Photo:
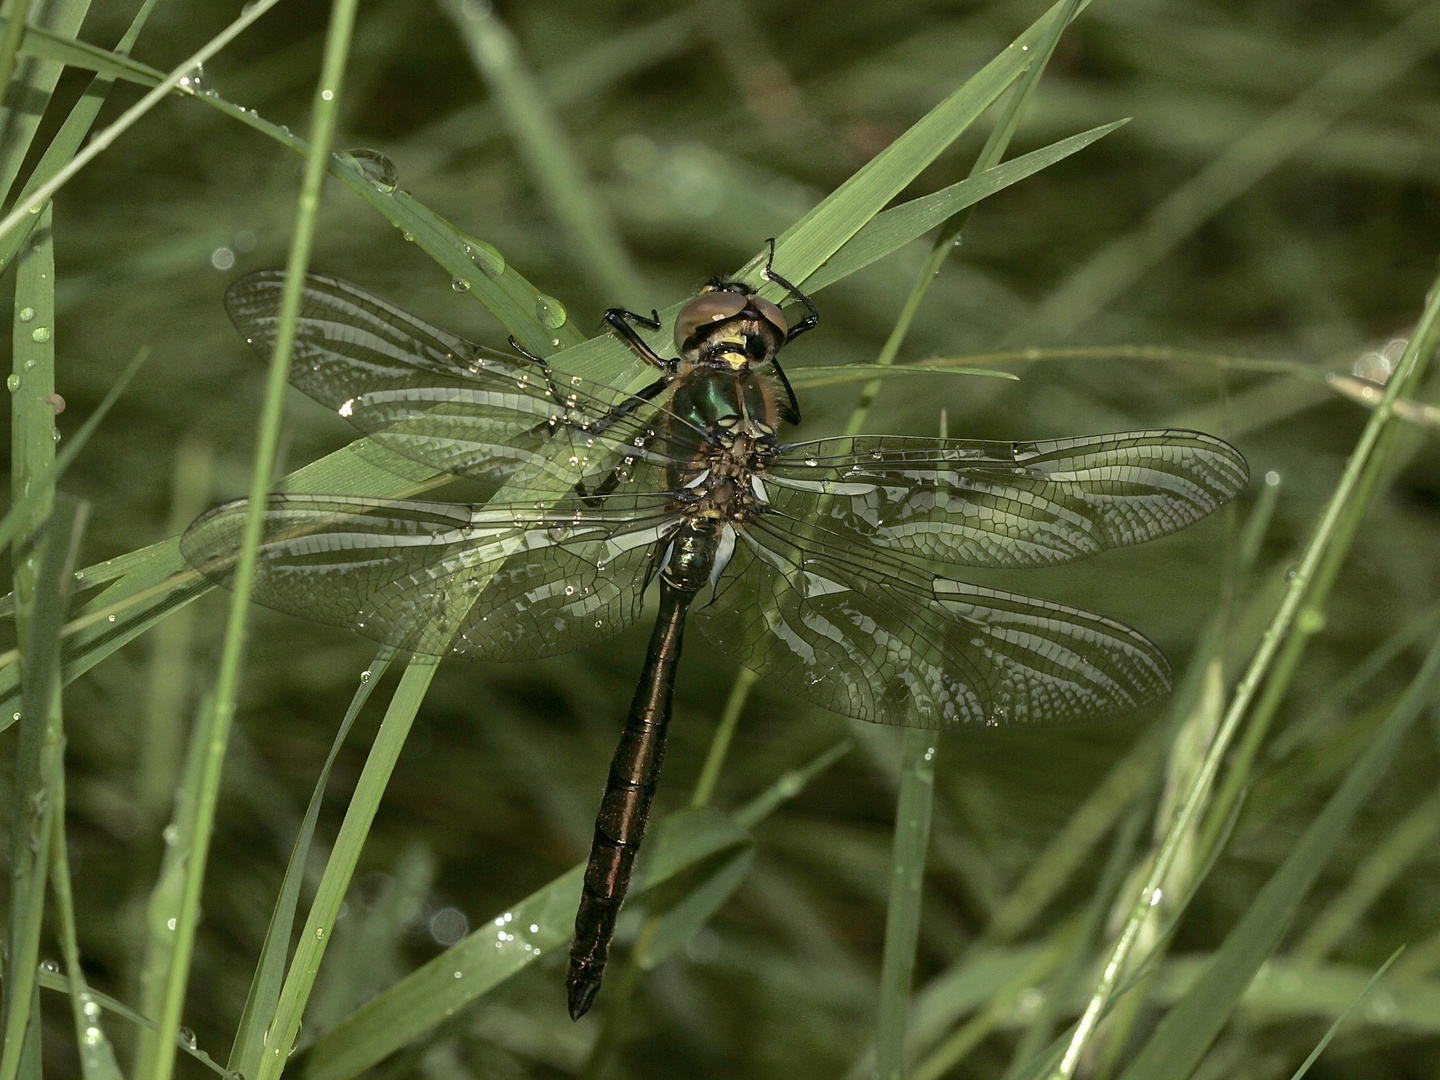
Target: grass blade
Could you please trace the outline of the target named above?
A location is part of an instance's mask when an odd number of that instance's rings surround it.
[[[1187,1078],[1230,1015],[1238,999],[1285,932],[1301,900],[1343,837],[1356,812],[1385,774],[1410,726],[1434,697],[1440,682],[1440,645],[1437,641],[1398,705],[1342,783],[1229,934],[1207,970],[1162,1021],[1121,1076],[1121,1080],[1150,1080],[1163,1077]]]
[[[333,741],[330,752],[318,776],[299,832],[297,836],[265,938],[227,1067],[246,1076],[256,1075],[264,1048],[264,1036],[275,1016],[298,903],[314,832],[332,768],[355,720],[393,657],[393,650],[384,647],[364,673]]]
[[[31,147],[32,141],[61,74],[61,65],[49,60],[30,58],[16,66],[13,78],[2,84],[6,89],[4,103],[0,105],[0,191],[9,192]],[[45,30],[62,40],[75,38],[89,9],[89,0],[62,0],[57,3],[43,5],[39,15]],[[26,3],[27,10],[34,6]]]
[[[169,1080],[174,1066],[173,1041],[178,1031],[198,919],[200,897],[218,797],[221,772],[238,690],[240,667],[266,496],[274,469],[301,290],[310,256],[321,190],[338,113],[340,89],[354,24],[356,0],[333,0],[321,72],[314,96],[312,141],[297,206],[274,350],[261,415],[250,485],[250,506],[230,603],[219,670],[211,702],[193,737],[205,750],[194,795],[193,832],[189,839],[182,899],[159,1022],[158,1049],[153,1071],[155,1080]],[[216,51],[226,38],[224,33],[200,51]],[[142,105],[167,87],[164,82],[141,101]],[[256,17],[267,5],[263,0],[247,14]],[[230,28],[237,33],[247,15]]]
[[[12,823],[11,887],[6,972],[3,989],[3,1048],[0,1052],[0,1077],[9,1080],[21,1075],[26,1044],[39,1044],[26,1033],[39,1018],[34,1009],[39,944],[44,914],[45,885],[56,819],[62,808],[52,783],[62,768],[63,750],[57,670],[60,630],[74,560],[86,514],[84,505],[61,499],[51,514],[22,632],[26,652],[25,683],[16,758]]]

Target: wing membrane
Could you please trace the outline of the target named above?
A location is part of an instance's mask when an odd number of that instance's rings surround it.
[[[687,460],[704,436],[684,421],[624,391],[560,372],[529,359],[487,350],[420,319],[339,279],[311,274],[304,287],[289,378],[292,384],[389,448],[441,471],[524,488],[527,478],[551,477],[563,488],[607,474],[620,461],[631,459],[630,474],[679,458]],[[227,311],[242,336],[263,358],[272,355],[285,274],[266,270],[240,279],[226,294]]]
[[[267,502],[254,597],[262,605],[314,621],[350,629],[380,642],[419,653],[505,660],[557,655],[611,637],[632,623],[639,613],[652,547],[674,521],[663,499],[612,495],[600,509],[576,503],[542,510],[512,504],[475,506],[413,501],[391,502],[330,496],[273,495]],[[189,562],[219,584],[229,587],[248,506],[244,499],[218,507],[196,520],[181,537],[181,551]]]
[[[1102,616],[1042,600],[933,576],[902,559],[769,513],[740,530],[735,556],[714,601],[694,611],[703,632],[720,648],[754,671],[829,710],[875,722],[927,728],[967,725],[1052,725],[1127,713],[1160,699],[1171,687],[1169,668],[1161,651],[1138,632]]]
[[[1068,439],[1017,443],[894,437],[827,438],[783,447],[764,478],[771,505],[789,516],[820,521],[838,534],[895,551],[952,564],[1002,568],[1039,567],[1083,558],[1110,548],[1142,543],[1188,526],[1231,500],[1249,481],[1244,459],[1227,443],[1196,431],[1150,430]]]

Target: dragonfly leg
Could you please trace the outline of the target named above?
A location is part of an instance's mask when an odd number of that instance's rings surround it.
[[[600,434],[615,423],[632,413],[644,403],[653,399],[667,388],[671,380],[667,375],[650,384],[611,409],[606,415],[589,427],[588,432],[592,434]],[[619,482],[619,466],[607,475],[594,491],[588,491],[582,481],[575,483],[574,490],[588,505],[598,506],[603,498],[615,490]]]
[[[818,311],[810,298],[794,285],[773,270],[773,262],[775,251],[775,240],[772,236],[767,242],[769,246],[769,256],[763,272],[765,277],[784,288],[792,299],[802,304],[807,309],[807,315],[798,323],[789,329],[785,344],[818,325],[819,317]]]
[[[661,325],[657,311],[652,311],[652,315],[648,317],[620,308],[611,308],[604,313],[604,321],[614,330],[630,348],[650,364],[668,372],[675,371],[675,361],[663,358],[652,349],[638,334],[630,324],[633,322],[652,330],[658,330]]]

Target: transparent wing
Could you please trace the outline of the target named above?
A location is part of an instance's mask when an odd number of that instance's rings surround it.
[[[923,728],[943,728],[969,724],[1050,725],[1102,718],[1132,711],[1162,698],[1171,687],[1169,667],[1161,651],[1140,633],[1103,616],[1033,598],[933,576],[900,557],[767,513],[738,530],[737,550],[712,603],[692,609],[706,637],[742,664],[822,707],[869,721]]]
[[[598,509],[578,503],[541,510],[515,505],[470,506],[414,501],[395,502],[327,496],[274,495],[267,501],[254,599],[265,606],[317,622],[347,628],[397,648],[433,655],[460,655],[489,660],[527,659],[564,653],[615,635],[637,618],[653,546],[674,524],[663,499],[613,495]],[[248,506],[244,499],[220,506],[197,519],[180,538],[186,560],[211,579],[229,588]]]
[[[1141,543],[1189,526],[1232,499],[1249,482],[1246,462],[1235,448],[1212,436],[1186,430],[1147,430],[1068,439],[1018,443],[894,437],[832,438],[784,446],[763,478],[771,505],[791,517],[818,521],[842,536],[892,550],[952,564],[1004,568],[1044,566],[1083,558],[1110,548]]]
[[[628,474],[677,459],[687,460],[704,436],[680,418],[621,390],[558,372],[526,358],[487,350],[424,321],[342,280],[311,274],[304,286],[289,379],[293,385],[390,449],[444,472],[527,488],[528,478],[551,477],[563,488],[605,476],[619,462],[629,461]],[[285,274],[265,270],[238,280],[226,294],[226,307],[237,330],[263,358],[272,355]]]

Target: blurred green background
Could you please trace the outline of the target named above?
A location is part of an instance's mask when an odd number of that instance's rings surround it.
[[[1089,149],[983,203],[920,312],[901,361],[1040,345],[1156,344],[1382,378],[1417,316],[1440,251],[1440,21],[1403,0],[1096,1],[1065,34],[1017,136],[1012,155],[1127,115],[1134,121]],[[751,1],[681,4],[533,0],[496,6],[549,97],[621,246],[599,261],[550,208],[455,28],[468,13],[426,0],[372,0],[362,5],[336,146],[383,150],[414,197],[489,244],[594,334],[605,306],[664,307],[748,258],[972,73],[1042,12],[1038,3]],[[154,356],[63,484],[93,504],[86,565],[166,538],[204,508],[245,491],[264,373],[224,317],[221,294],[239,274],[284,263],[300,159],[218,114],[178,97],[166,102],[69,185],[55,202],[59,431],[69,435],[140,345]],[[542,663],[443,664],[394,775],[337,932],[301,1041],[580,859],[649,630],[639,627],[607,645]],[[611,1076],[844,1077],[872,1039],[899,732],[855,725],[856,749],[763,825],[750,878],[685,952],[644,975]],[[1006,586],[1106,612],[1153,636],[1181,670],[1226,581],[1226,552],[1267,473],[1278,474],[1279,499],[1253,573],[1233,583],[1240,604],[1282,581],[1368,414],[1311,379],[1222,369],[1210,362],[1096,356],[1010,365],[1022,380],[895,379],[884,386],[866,430],[931,435],[945,410],[951,435],[1023,439],[1166,425],[1201,427],[1236,442],[1257,478],[1241,507],[1169,539],[1065,569],[994,577]],[[1336,698],[1335,680],[1434,603],[1440,571],[1440,456],[1424,433],[1410,432],[1389,489],[1368,518],[1275,726],[1233,836],[1176,932],[1174,955],[1214,950],[1354,756],[1354,734],[1414,671],[1413,641],[1356,693]],[[88,673],[67,691],[70,840],[84,954],[94,986],[129,1001],[177,761],[173,725],[186,724],[212,678],[226,597],[215,593]],[[309,790],[373,645],[352,636],[257,609],[184,1021],[222,1061]],[[939,745],[936,816],[916,977],[921,987],[964,956],[1002,900],[1159,713],[1073,730],[948,734]],[[548,956],[379,1075],[453,1078],[578,1075],[598,1025],[564,1016],[561,956]],[[477,341],[503,346],[500,326],[382,218],[331,179],[312,263]],[[305,131],[327,7],[284,2],[205,68],[204,84],[269,119]],[[788,367],[873,361],[925,256],[923,240],[821,294],[821,327],[786,352]],[[733,807],[838,740],[852,725],[765,690],[753,691],[716,799]],[[1435,791],[1440,724],[1422,723],[1302,910],[1294,939],[1371,852]],[[1427,842],[1329,955],[1365,969],[1440,929],[1440,864]],[[1362,1008],[1310,1075],[1375,1078],[1440,1076],[1440,1005],[1425,1024]],[[694,633],[682,669],[659,813],[685,804],[737,669]],[[1201,1075],[1287,1078],[1333,1017],[1298,1006],[1238,1013]],[[162,1],[133,55],[166,71],[235,17],[239,5]],[[287,403],[286,471],[345,444],[353,429],[295,393]],[[318,835],[332,838],[380,713],[372,704],[338,763]],[[1105,858],[1101,844],[1021,937],[1040,941],[1083,904]],[[804,436],[837,434],[856,398],[854,385],[806,393]],[[1013,1022],[988,1035],[948,1076],[1000,1077],[1017,1038]],[[907,198],[964,178],[987,130],[985,120],[918,181]],[[73,1075],[66,1005],[47,997],[48,1075]],[[98,0],[80,36],[108,49],[134,13]],[[67,71],[47,120],[52,129],[86,81]],[[1244,662],[1259,624],[1234,626],[1231,661]],[[140,96],[119,87],[100,123]]]

